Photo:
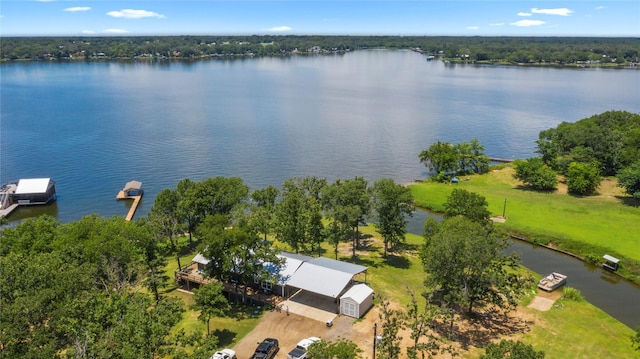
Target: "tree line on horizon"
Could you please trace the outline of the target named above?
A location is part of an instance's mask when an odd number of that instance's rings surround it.
[[[636,38],[564,37],[473,37],[439,36],[344,36],[253,35],[249,36],[125,36],[111,37],[89,36],[61,37],[4,37],[0,43],[1,61],[26,60],[105,60],[128,59],[178,59],[225,58],[263,56],[288,56],[294,54],[344,53],[350,51],[372,48],[401,49],[417,49],[421,52],[461,61],[474,62],[533,64],[555,64],[560,65],[581,63],[626,65],[639,63],[640,45]]]

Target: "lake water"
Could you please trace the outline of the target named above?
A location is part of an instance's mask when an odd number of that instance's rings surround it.
[[[357,51],[345,55],[165,63],[13,63],[0,65],[0,184],[22,178],[49,177],[55,179],[59,200],[51,206],[21,208],[9,218],[15,220],[47,212],[65,223],[90,214],[126,216],[128,203],[115,201],[116,194],[130,179],[141,181],[146,194],[136,216],[144,216],[151,208],[155,195],[164,188],[174,188],[180,179],[200,180],[216,176],[239,176],[254,190],[271,184],[279,187],[286,178],[316,176],[329,179],[363,177],[371,182],[388,176],[403,184],[428,175],[425,167],[418,161],[418,153],[435,141],[462,142],[477,137],[491,157],[520,158],[533,157],[538,133],[565,121],[571,122],[610,110],[624,110],[640,114],[640,70],[578,69],[448,65],[438,61],[426,62],[424,57],[411,51]],[[413,220],[412,231],[421,233],[421,222]],[[626,302],[625,307],[638,308],[638,302]],[[617,302],[600,307],[622,306]],[[624,313],[611,313],[619,319]]]
[[[14,219],[43,212],[51,213],[64,223],[94,212],[102,216],[127,215],[126,202],[116,202],[115,196],[128,180],[141,180],[146,194],[137,215],[147,214],[155,196],[162,188],[173,188],[181,178],[201,179],[217,176],[240,176],[253,190],[271,184],[279,187],[285,179],[300,176],[317,176],[332,179],[362,176],[371,182],[386,176],[403,183],[427,176],[426,168],[418,161],[418,153],[435,141],[460,142],[478,138],[491,157],[522,158],[533,156],[538,133],[563,121],[574,121],[612,109],[640,113],[640,70],[569,69],[447,65],[440,61],[427,62],[423,56],[409,51],[358,51],[341,56],[325,56],[163,63],[136,62],[124,63],[14,63],[1,65],[0,184],[22,178],[51,177],[57,182],[58,204],[44,208],[21,209],[10,218]]]

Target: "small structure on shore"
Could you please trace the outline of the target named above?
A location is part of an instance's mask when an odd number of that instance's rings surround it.
[[[605,261],[602,265],[603,268],[614,272],[618,270],[620,260],[614,257],[607,254],[606,253],[603,257]]]
[[[124,188],[117,194],[116,199],[119,200],[133,199],[134,201],[125,219],[128,221],[131,221],[133,217],[141,199],[143,195],[142,183],[134,180],[126,183]]]

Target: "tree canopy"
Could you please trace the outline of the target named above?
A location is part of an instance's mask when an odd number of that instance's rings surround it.
[[[513,256],[505,256],[502,251],[506,245],[504,236],[492,229],[486,227],[463,216],[456,216],[445,220],[430,231],[421,252],[422,261],[426,274],[425,284],[430,302],[453,309],[464,307],[470,313],[477,307],[493,304],[506,308],[514,306],[518,297],[521,278],[508,269],[517,267],[517,258]]]
[[[427,166],[431,172],[435,173],[435,180],[441,180],[447,179],[454,175],[458,175],[471,174],[475,173],[480,174],[487,172],[489,167],[489,157],[484,152],[484,148],[475,137],[469,143],[465,142],[454,144],[438,141],[432,144],[426,149],[420,152],[419,156],[420,162]]]
[[[391,178],[384,178],[375,182],[372,189],[373,195],[373,209],[377,220],[376,227],[383,239],[384,245],[384,256],[386,257],[389,246],[394,246],[405,241],[406,227],[406,223],[405,216],[411,216],[414,209],[414,204],[412,195],[410,189],[395,183]]]
[[[564,174],[568,169],[569,164],[573,162],[595,163],[601,174],[605,176],[612,176],[622,169],[628,167],[640,157],[640,114],[636,114],[625,111],[608,111],[578,121],[574,123],[564,122],[555,127],[540,132],[537,142],[537,151],[546,165],[559,172]]]

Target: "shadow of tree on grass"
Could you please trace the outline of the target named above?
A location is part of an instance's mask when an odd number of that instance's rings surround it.
[[[513,316],[500,310],[488,310],[484,312],[479,312],[467,317],[461,317],[457,314],[453,327],[453,332],[450,333],[449,322],[442,323],[435,328],[436,332],[459,343],[463,349],[467,350],[471,346],[481,348],[485,347],[494,339],[506,336],[510,336],[529,331],[533,322]]]

